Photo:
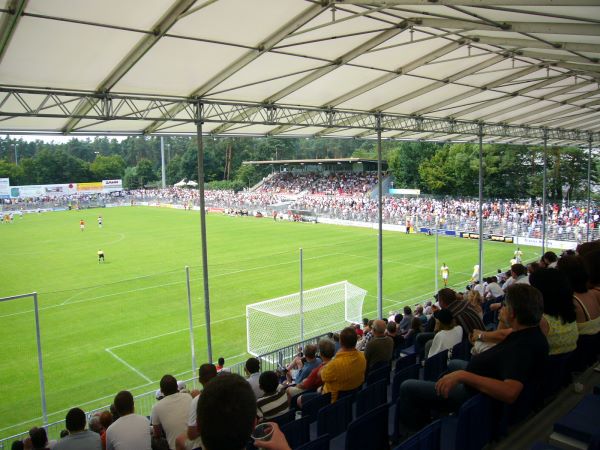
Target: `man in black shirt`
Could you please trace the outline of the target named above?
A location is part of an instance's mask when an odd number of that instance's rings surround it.
[[[543,311],[542,294],[536,289],[526,284],[518,284],[510,287],[506,292],[505,305],[500,312],[500,319],[513,331],[504,340],[492,348],[472,358],[468,364],[463,363],[464,370],[456,370],[440,378],[437,383],[417,380],[409,380],[403,383],[400,390],[401,405],[400,420],[406,430],[418,430],[430,421],[430,410],[435,409],[457,409],[471,396],[480,392],[500,401],[510,404],[515,402],[527,381],[535,379],[542,368],[548,353],[547,340],[539,328],[539,324]],[[450,370],[461,366],[460,362],[449,365]]]

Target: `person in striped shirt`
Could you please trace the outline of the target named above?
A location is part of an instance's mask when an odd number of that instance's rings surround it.
[[[281,415],[289,411],[288,404],[288,400],[284,387],[280,386],[277,374],[273,371],[265,371],[260,376],[259,381],[259,385],[261,389],[265,394],[257,400],[258,417],[261,417],[262,421],[267,421],[273,418]]]

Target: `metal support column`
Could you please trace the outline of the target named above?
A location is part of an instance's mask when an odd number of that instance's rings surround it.
[[[484,271],[483,262],[483,169],[483,124],[479,124],[479,176],[478,184],[479,198],[479,238],[478,242],[479,260],[479,282],[481,285]]]
[[[547,186],[547,148],[548,132],[546,128],[544,131],[544,142],[543,165],[543,181],[542,204],[542,257],[545,253],[546,237],[546,208]]]
[[[204,149],[202,135],[202,118],[203,106],[199,101],[196,106],[196,127],[198,152],[197,156],[198,174],[198,181],[200,208],[201,242],[203,280],[205,311],[205,315],[207,338],[207,355],[208,363],[213,363],[212,350],[210,307],[209,282],[208,271],[207,250],[206,227],[204,188]]]
[[[190,273],[189,266],[185,266],[186,278],[187,293],[188,307],[189,328],[190,338],[190,344],[192,363],[192,377],[195,377],[197,366],[196,356],[195,349],[195,343],[193,326],[192,305],[191,287],[190,278]]]
[[[377,168],[378,190],[378,267],[377,290],[378,288],[377,297],[377,311],[378,319],[383,319],[383,311],[382,296],[383,284],[382,245],[382,191],[383,187],[382,170],[382,156],[381,133],[381,117],[379,114],[377,117]]]
[[[165,161],[164,142],[164,138],[162,135],[160,139],[161,160],[161,173],[162,179],[161,177],[162,183],[162,188],[166,188],[166,178]]]
[[[591,173],[592,151],[592,135],[590,132],[588,143],[589,143],[588,152],[588,159],[587,182],[587,213],[586,236],[586,242],[590,242],[590,223],[592,219],[591,214]]]
[[[439,264],[439,217],[436,213],[435,222],[435,265],[434,269],[435,283],[435,294],[439,291],[438,281],[439,275],[438,276]]]
[[[37,292],[33,292],[34,308],[35,318],[38,361],[39,380],[40,384],[41,403],[43,420],[43,425],[48,425],[47,406],[46,399],[45,384],[45,380],[43,367],[43,363],[41,343],[41,337],[39,316],[38,297]]]
[[[304,342],[304,319],[303,284],[303,250],[304,249],[300,248],[300,262],[299,266],[300,270],[300,341]]]

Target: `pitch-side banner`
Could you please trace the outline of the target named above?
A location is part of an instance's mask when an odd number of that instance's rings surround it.
[[[55,197],[73,194],[73,193],[77,192],[76,184],[50,184],[48,185],[35,185],[15,186],[11,187],[10,192],[11,197],[16,198],[47,197]]]
[[[0,198],[9,198],[10,196],[10,183],[9,178],[0,178]]]
[[[97,193],[101,193],[103,190],[103,186],[102,182],[88,182],[84,183],[77,183],[77,192]]]

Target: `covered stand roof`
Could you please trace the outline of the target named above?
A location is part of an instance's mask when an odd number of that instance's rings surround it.
[[[317,136],[373,138],[381,128],[382,138],[477,141],[480,132],[485,142],[539,144],[547,137],[549,145],[600,143],[600,2],[596,0],[356,0],[334,1],[277,0],[0,0],[0,133],[133,134],[194,134],[197,120],[203,121],[203,132],[221,135]]]

